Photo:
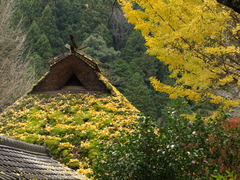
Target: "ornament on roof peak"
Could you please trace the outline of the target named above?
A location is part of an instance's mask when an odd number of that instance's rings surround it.
[[[67,44],[64,46],[68,49],[70,49],[71,53],[76,53],[76,51],[81,50],[86,48],[88,46],[77,46],[75,39],[76,38],[72,35],[70,35],[71,45]]]

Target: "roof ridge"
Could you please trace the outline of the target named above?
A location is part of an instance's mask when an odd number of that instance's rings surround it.
[[[65,52],[63,53],[58,55],[54,57],[49,60],[50,66],[52,66],[59,62],[65,58],[70,56],[72,55],[78,57],[86,63],[92,68],[95,69],[95,70],[100,72],[100,70],[98,66],[98,64],[91,56],[84,54],[86,53],[80,52],[73,52],[75,53],[69,52]]]
[[[89,56],[83,53],[74,53],[76,54],[72,54],[78,57],[84,61],[86,63],[92,68],[98,71],[99,73],[100,71],[96,62]]]
[[[10,148],[16,149],[20,149],[24,151],[27,151],[33,154],[40,154],[38,153],[50,156],[49,153],[48,149],[46,147],[38,145],[36,145],[24,142],[10,138],[2,136],[0,136],[0,147],[1,145],[6,146]]]

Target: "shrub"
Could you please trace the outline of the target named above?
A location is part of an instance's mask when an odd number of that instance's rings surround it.
[[[103,152],[97,156],[97,160],[93,165],[94,174],[96,179],[138,179],[136,180],[146,179],[209,179],[214,175],[226,169],[237,172],[239,168],[240,155],[238,148],[240,138],[239,137],[239,128],[232,129],[225,126],[226,120],[213,120],[208,123],[204,122],[199,116],[195,121],[190,121],[186,119],[182,118],[169,119],[164,123],[164,127],[158,128],[154,119],[142,117],[138,119],[138,125],[135,126],[136,130],[130,135],[123,138],[119,137],[119,139],[111,143],[106,146],[102,146]]]
[[[218,173],[218,175],[216,176],[212,176],[217,180],[237,180],[237,174],[236,176],[234,172],[230,172],[226,170],[225,173],[225,175],[222,175]]]

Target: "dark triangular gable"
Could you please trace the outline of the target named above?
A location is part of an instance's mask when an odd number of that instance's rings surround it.
[[[104,82],[100,80],[101,73],[97,65],[93,60],[82,53],[74,53],[68,52],[70,53],[65,53],[59,56],[52,59],[51,62],[50,70],[33,88],[30,93],[50,93],[54,92],[61,93],[94,93],[98,92],[105,93],[110,93],[110,90],[106,86]]]
[[[83,88],[83,85],[79,80],[75,74],[72,74],[72,75],[65,84],[64,86],[66,87],[71,86],[81,87],[82,86]]]

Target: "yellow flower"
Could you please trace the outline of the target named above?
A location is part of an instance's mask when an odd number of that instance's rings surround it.
[[[90,147],[90,141],[86,141],[81,143],[81,147],[86,148]]]
[[[74,146],[68,142],[64,143],[60,143],[59,146],[62,147],[73,148]]]
[[[69,165],[71,163],[75,163],[80,161],[77,159],[70,159],[70,161],[66,164]]]
[[[93,170],[90,168],[86,168],[88,169],[79,169],[76,171],[85,175],[93,173]]]
[[[196,120],[196,115],[198,114],[194,113],[192,114],[181,114],[182,117],[184,117],[189,120],[192,121]]]

